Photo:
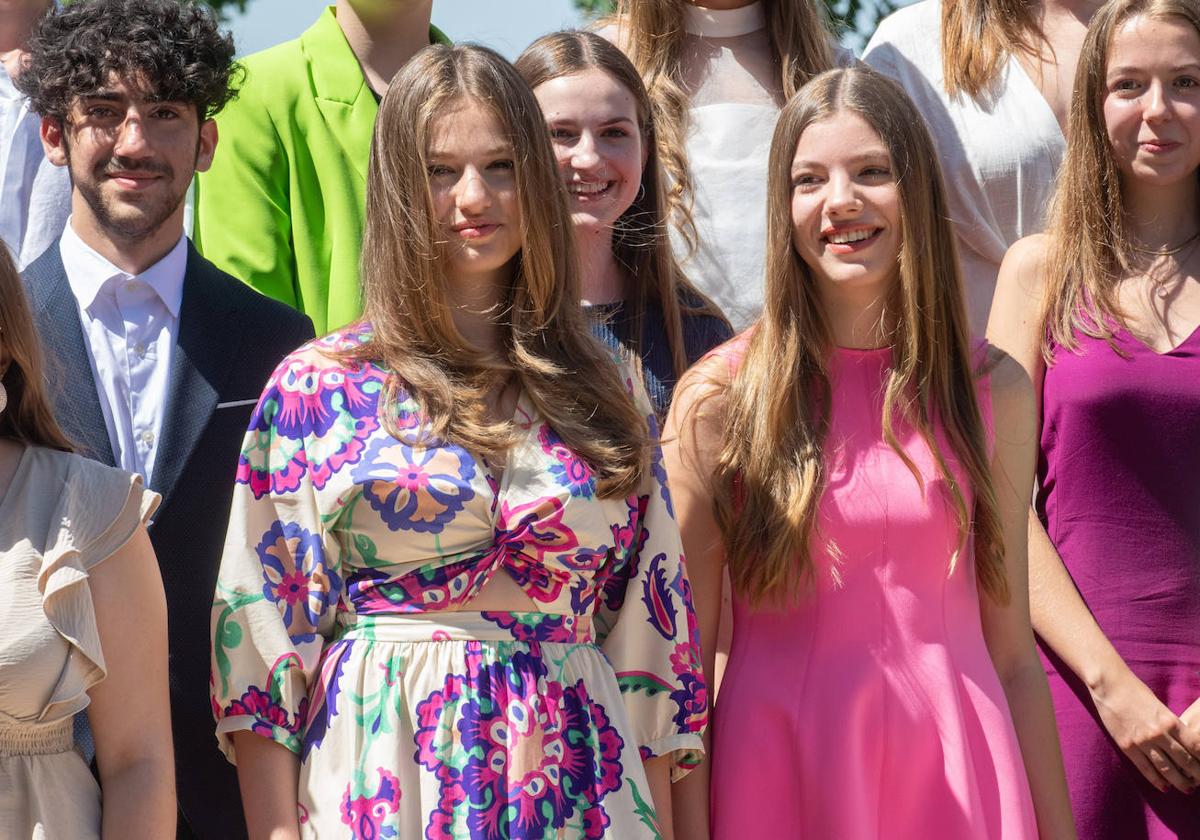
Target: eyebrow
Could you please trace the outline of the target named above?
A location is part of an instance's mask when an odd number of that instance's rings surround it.
[[[1108,71],[1108,75],[1145,72],[1145,68],[1133,66],[1118,66],[1114,67],[1110,67]],[[1200,64],[1192,62],[1171,68],[1169,72],[1176,73],[1188,70],[1195,71],[1200,71]]]
[[[879,151],[862,153],[853,157],[849,161],[850,164],[856,164],[872,162],[890,162],[890,157],[884,149]],[[819,161],[800,160],[795,162],[792,167],[793,172],[807,168],[818,167],[823,167],[827,164]]]
[[[487,157],[510,156],[514,155],[514,146],[506,144],[492,147],[481,153],[480,157]],[[434,148],[428,152],[428,158],[451,157],[457,156],[450,152],[441,150]]]

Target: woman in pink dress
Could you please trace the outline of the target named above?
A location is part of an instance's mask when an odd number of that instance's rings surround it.
[[[666,459],[706,654],[713,648],[722,572],[727,566],[734,590],[734,639],[713,724],[711,763],[676,787],[676,825],[689,837],[890,838],[1071,838],[1074,834],[1046,681],[1037,657],[1028,613],[1025,520],[1034,468],[1034,401],[1029,379],[1014,362],[971,346],[942,182],[929,136],[909,100],[893,83],[866,68],[831,71],[815,78],[783,109],[771,148],[767,242],[766,311],[753,328],[713,353],[682,379],[668,419]]]

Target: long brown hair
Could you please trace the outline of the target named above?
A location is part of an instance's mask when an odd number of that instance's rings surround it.
[[[55,420],[47,390],[47,380],[41,347],[19,275],[7,249],[0,242],[0,365],[4,373],[0,378],[7,393],[7,406],[0,414],[0,435],[29,444],[65,451],[73,451],[73,447]]]
[[[900,448],[894,429],[898,419],[913,424],[930,447],[960,524],[960,551],[973,533],[979,584],[996,599],[1006,598],[1002,539],[979,405],[960,278],[944,189],[931,138],[911,101],[895,83],[864,67],[829,71],[813,79],[782,110],[771,145],[768,194],[766,305],[729,391],[723,442],[714,472],[714,510],[721,530],[733,588],[755,602],[795,597],[811,576],[810,542],[815,535],[818,504],[827,482],[822,451],[828,431],[831,394],[827,362],[833,344],[813,272],[792,247],[791,170],[799,139],[809,125],[846,109],[860,116],[877,132],[889,152],[900,196],[901,242],[897,278],[888,294],[887,315],[891,330],[892,365],[885,390],[882,421],[885,439],[921,481],[916,466]],[[943,456],[933,430],[939,423],[974,495],[974,511],[967,510],[966,494]]]
[[[619,0],[617,15],[609,21],[616,24],[617,41],[644,79],[654,110],[660,158],[671,183],[666,198],[672,221],[692,249],[697,245],[695,228],[691,213],[693,186],[685,150],[688,130],[688,96],[681,85],[681,64],[685,38],[685,0]],[[834,38],[825,5],[814,0],[763,0],[767,13],[767,31],[772,59],[779,73],[780,89],[785,100],[790,98],[812,77],[834,66]]]
[[[676,263],[667,234],[667,214],[662,175],[658,160],[657,137],[649,96],[637,71],[621,50],[594,33],[569,31],[549,34],[533,42],[516,61],[515,67],[533,90],[547,81],[593,69],[603,71],[626,89],[634,99],[643,142],[648,152],[637,197],[614,225],[613,252],[619,265],[633,281],[626,299],[636,355],[642,356],[642,323],[648,302],[657,302],[663,314],[666,336],[676,375],[681,376],[689,365],[683,336],[682,313],[703,314],[727,322],[720,310],[688,280]]]
[[[370,340],[346,355],[380,363],[394,374],[388,384],[389,405],[401,386],[417,399],[428,419],[430,433],[491,459],[502,460],[518,434],[512,421],[490,419],[485,396],[510,376],[516,378],[545,421],[595,471],[601,496],[628,494],[641,479],[648,457],[648,426],[628,393],[610,354],[590,334],[580,302],[580,286],[571,218],[541,112],[528,86],[507,61],[486,47],[434,45],[421,50],[391,82],[376,121],[367,180],[366,215],[361,266],[365,318],[373,330]],[[453,323],[447,287],[448,281],[427,171],[427,151],[432,125],[439,115],[465,99],[490,107],[512,144],[523,240],[500,317],[505,328],[503,357],[497,358],[473,348]],[[388,427],[395,433],[394,418],[388,416]]]
[[[1117,288],[1122,278],[1130,272],[1133,246],[1127,223],[1120,174],[1109,140],[1103,110],[1107,89],[1108,52],[1116,30],[1132,17],[1177,18],[1200,31],[1200,7],[1192,0],[1113,0],[1094,13],[1079,59],[1067,133],[1067,149],[1050,206],[1047,230],[1046,291],[1042,352],[1048,363],[1052,362],[1052,342],[1074,351],[1078,332],[1113,343],[1112,325],[1126,321],[1117,301]]]
[[[964,93],[976,100],[987,93],[999,75],[1008,58],[1016,53],[1037,54],[1037,45],[1044,40],[1029,0],[941,0],[940,41],[944,82],[947,92],[953,95]]]

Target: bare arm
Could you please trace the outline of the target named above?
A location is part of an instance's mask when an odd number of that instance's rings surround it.
[[[683,378],[676,390],[665,430],[663,452],[670,483],[674,507],[683,540],[688,572],[699,627],[702,659],[711,699],[720,614],[724,559],[720,532],[712,511],[712,497],[709,484],[721,438],[721,381],[725,379],[723,359],[712,359],[699,365]],[[704,735],[706,760],[672,788],[673,807],[677,837],[689,840],[706,840],[709,836],[709,789],[712,760],[710,728]]]
[[[250,840],[296,840],[300,837],[298,810],[299,758],[285,747],[255,733],[240,730],[232,735],[236,753],[239,784]]]
[[[660,831],[663,838],[674,838],[670,774],[671,762],[670,756],[661,756],[645,760],[643,764]]]
[[[101,835],[105,840],[131,837],[168,840],[176,835],[175,773],[170,726],[167,671],[166,604],[157,562],[145,528],[140,525],[127,544],[88,572],[107,676],[89,691],[88,717],[93,731],[103,799]]]
[[[1013,360],[1004,358],[992,373],[992,401],[996,439],[992,471],[1004,547],[1004,564],[1009,593],[1008,603],[1000,603],[981,591],[980,600],[985,639],[1009,704],[1033,798],[1041,838],[1075,838],[1075,832],[1048,685],[1036,648],[1029,613],[1026,524],[1033,482],[1036,435],[1034,396],[1026,373]]]
[[[1131,671],[1096,622],[1079,593],[1036,514],[1031,510],[1027,516],[1031,614],[1034,629],[1075,675],[1086,684],[1106,730],[1147,780],[1163,791],[1170,785],[1186,792],[1200,780],[1200,708],[1190,709],[1192,728],[1172,713]],[[1038,235],[1014,244],[1002,266],[988,329],[989,341],[1012,356],[1027,371],[1037,397],[1040,393],[1046,367],[1040,350],[1041,334],[1040,314],[1044,292],[1044,239]]]

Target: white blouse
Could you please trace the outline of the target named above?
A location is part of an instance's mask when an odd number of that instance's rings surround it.
[[[864,53],[864,62],[897,81],[906,90],[927,122],[940,158],[956,235],[971,323],[976,335],[984,331],[1001,260],[1014,241],[1043,230],[1045,211],[1066,146],[1064,135],[1046,99],[1014,56],[1008,59],[991,94],[977,101],[966,95],[950,97],[945,88],[940,50],[940,0],[924,0],[892,14],[880,24]]]

